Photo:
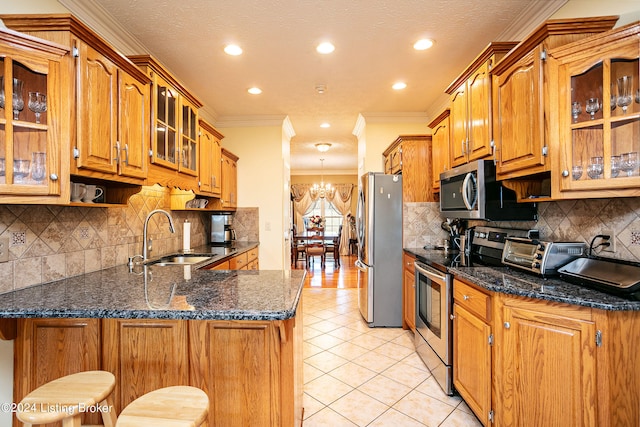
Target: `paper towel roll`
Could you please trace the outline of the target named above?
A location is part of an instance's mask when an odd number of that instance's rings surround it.
[[[189,251],[190,249],[190,222],[187,220],[185,220],[183,228],[183,250],[185,251]]]

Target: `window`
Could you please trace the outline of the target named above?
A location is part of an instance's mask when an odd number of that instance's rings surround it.
[[[306,219],[311,216],[319,215],[325,219],[325,234],[330,235],[338,235],[339,227],[342,223],[343,217],[338,210],[334,207],[332,203],[323,198],[322,198],[315,201],[308,210],[305,215],[305,227],[306,225]]]

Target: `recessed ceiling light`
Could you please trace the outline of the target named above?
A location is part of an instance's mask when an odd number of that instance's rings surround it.
[[[242,54],[243,52],[242,48],[237,45],[232,44],[228,44],[230,45],[225,46],[224,51],[228,54],[233,56],[237,56]]]
[[[323,54],[327,54],[332,53],[335,49],[334,45],[332,43],[328,42],[324,42],[320,44],[319,44],[316,49],[319,53]]]
[[[252,87],[248,89],[248,91],[250,94],[257,95],[262,93],[262,90],[260,88],[256,87]]]
[[[434,41],[430,39],[422,39],[420,40],[419,40],[413,45],[414,49],[419,50],[424,50],[428,49],[432,47],[434,43]]]
[[[406,83],[402,82],[398,82],[394,84],[393,84],[392,88],[395,90],[401,90],[406,88],[407,87]]]
[[[329,123],[325,122],[323,123],[321,123],[320,126],[322,128],[329,128],[331,125]]]

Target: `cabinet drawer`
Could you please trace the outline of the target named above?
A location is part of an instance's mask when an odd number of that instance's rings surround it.
[[[415,270],[414,261],[415,263],[415,257],[404,252],[403,257],[403,265],[404,269],[414,272]]]
[[[247,257],[248,253],[244,253],[236,256],[229,261],[231,271],[232,270],[237,270],[242,269],[246,264],[247,266],[248,259]]]
[[[488,322],[490,318],[490,303],[491,297],[477,289],[455,279],[454,284],[454,299],[456,303]]]
[[[258,248],[255,248],[248,251],[248,261],[256,260],[258,257]]]

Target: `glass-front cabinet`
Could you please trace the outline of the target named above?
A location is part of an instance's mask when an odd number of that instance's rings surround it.
[[[194,176],[198,176],[198,134],[198,120],[196,107],[183,97],[181,104],[182,113],[181,126],[181,138],[179,171]]]
[[[62,129],[69,124],[61,116],[61,61],[68,52],[64,47],[17,33],[10,30],[0,29],[0,203],[60,203],[69,200],[68,187],[60,182],[66,176],[68,181],[68,161],[63,161],[61,154],[68,152],[69,146],[61,136]]]
[[[174,89],[161,77],[157,76],[154,82],[153,104],[155,105],[155,124],[154,128],[155,138],[152,143],[152,149],[150,153],[152,162],[173,169],[178,169],[178,165],[179,159],[177,155],[177,143],[179,131],[178,114],[178,101],[179,93]]]
[[[640,45],[638,41],[640,34],[640,24],[624,27],[572,45],[569,49],[552,52],[553,64],[557,65],[558,102],[557,119],[559,135],[556,165],[561,173],[555,174],[557,198],[640,196],[639,154],[640,150],[640,80],[639,69]]]

